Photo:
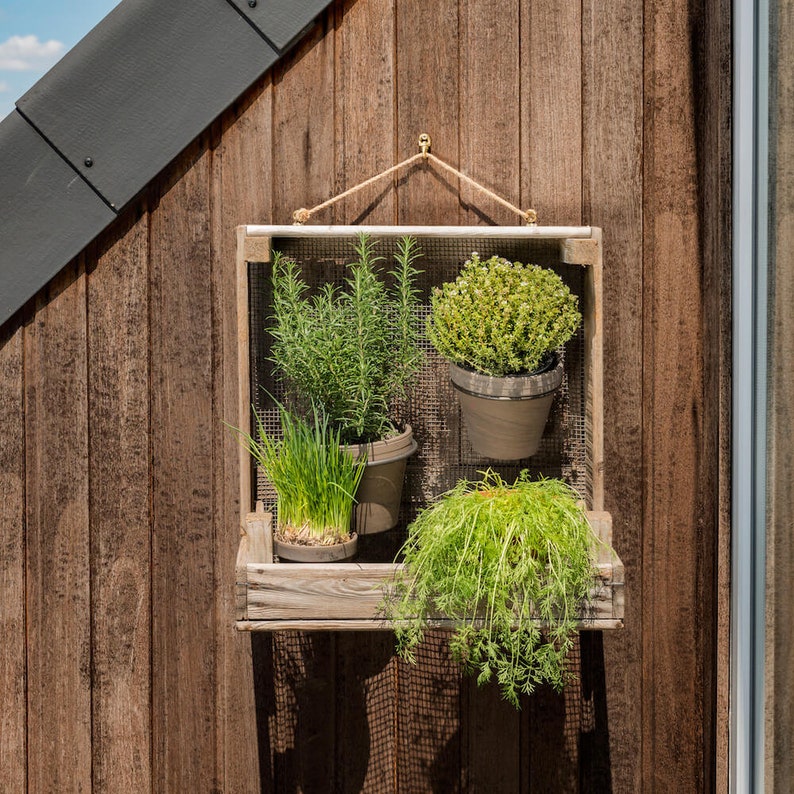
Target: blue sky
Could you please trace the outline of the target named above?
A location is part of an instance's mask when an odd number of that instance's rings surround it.
[[[0,120],[14,109],[14,103],[55,63],[118,4],[121,0],[0,0]]]

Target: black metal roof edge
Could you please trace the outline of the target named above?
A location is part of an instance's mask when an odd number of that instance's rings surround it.
[[[202,0],[173,4],[155,0],[124,0],[18,101],[16,109],[0,125],[0,327],[86,246],[179,154],[300,39],[331,0]]]

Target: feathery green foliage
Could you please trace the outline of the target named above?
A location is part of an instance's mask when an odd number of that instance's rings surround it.
[[[264,470],[277,492],[278,522],[280,532],[290,527],[294,534],[302,532],[316,539],[341,540],[349,535],[355,495],[366,465],[365,459],[357,461],[340,446],[340,435],[321,411],[313,409],[311,421],[293,416],[280,404],[279,412],[283,438],[273,438],[267,434],[261,420],[257,415],[257,437],[232,427],[243,447]]]
[[[395,268],[389,273],[393,286],[387,286],[379,265],[383,258],[375,255],[375,242],[362,233],[354,247],[357,259],[349,265],[344,289],[327,282],[313,297],[295,262],[276,252],[273,261],[273,326],[269,329],[273,339],[272,360],[276,374],[283,380],[292,399],[300,405],[318,405],[340,431],[343,443],[370,442],[383,437],[394,429],[389,416],[393,400],[402,394],[417,372],[422,360],[415,315],[419,303],[415,283],[418,272],[412,265],[420,255],[417,242],[411,238],[400,239],[395,256]]]
[[[524,265],[495,255],[482,262],[475,251],[464,265],[456,280],[435,288],[431,297],[432,313],[427,325],[428,338],[442,356],[452,362],[488,375],[499,376],[532,372],[541,367],[548,355],[571,338],[581,322],[577,299],[555,271],[531,264]]]
[[[441,613],[457,622],[449,643],[455,658],[482,684],[495,677],[506,699],[518,708],[520,693],[528,693],[544,681],[561,690],[566,680],[564,661],[572,646],[579,612],[592,586],[594,570],[593,553],[594,537],[576,493],[564,482],[554,479],[530,480],[525,470],[511,486],[490,469],[479,482],[462,481],[423,511],[409,528],[409,537],[403,549],[406,566],[394,592],[383,601],[387,617],[397,622],[398,653],[404,658],[414,662],[414,647],[422,640],[429,619]],[[543,626],[532,620],[539,617]]]

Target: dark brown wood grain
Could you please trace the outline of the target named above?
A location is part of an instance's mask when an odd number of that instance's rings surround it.
[[[729,2],[723,1],[704,4],[700,38],[704,44],[695,51],[696,71],[703,76],[696,84],[696,130],[699,161],[701,234],[704,266],[703,353],[704,385],[704,437],[702,458],[709,480],[715,486],[701,490],[701,513],[716,520],[712,532],[705,526],[700,550],[704,583],[712,581],[716,616],[713,622],[704,621],[705,642],[704,653],[711,655],[704,677],[703,715],[712,715],[705,728],[704,744],[707,748],[704,774],[706,791],[727,791],[729,784],[729,682],[731,498],[731,314],[731,175],[732,161],[731,112],[731,19]]]
[[[244,428],[249,416],[238,416],[238,381],[240,369],[238,358],[236,279],[236,225],[271,220],[272,163],[270,158],[272,121],[272,86],[269,75],[235,110],[235,114],[217,131],[218,139],[212,158],[212,238],[213,388],[213,413],[212,436],[214,468],[213,516],[216,528],[214,552],[217,635],[216,682],[217,778],[222,791],[260,791],[260,771],[267,780],[271,762],[269,751],[263,752],[257,729],[267,738],[266,720],[257,720],[255,681],[262,672],[254,667],[252,640],[228,629],[234,619],[235,559],[242,524],[238,444],[223,422]],[[269,782],[263,782],[261,791],[270,791]],[[254,139],[260,145],[250,146]]]
[[[127,214],[32,302],[27,316],[0,330],[0,622],[5,640],[0,668],[0,746],[5,786],[28,791],[457,791],[704,792],[724,790],[727,779],[729,503],[729,365],[730,25],[727,0],[632,2],[521,0],[336,0],[292,51],[149,187],[145,215]],[[543,224],[589,223],[604,228],[605,506],[613,515],[614,545],[626,569],[625,630],[587,636],[575,661],[581,676],[564,695],[539,691],[515,714],[494,689],[477,690],[450,659],[444,632],[432,632],[415,667],[395,659],[390,633],[238,635],[234,631],[234,555],[240,529],[237,449],[221,422],[238,418],[234,230],[239,223],[290,222],[293,209],[312,206],[416,152],[420,132],[432,135],[434,153],[522,208],[535,206]],[[314,216],[311,222],[512,223],[518,219],[445,173],[423,164]],[[773,427],[786,428],[786,375],[778,375]],[[778,617],[776,675],[786,675],[788,637]],[[773,496],[782,533],[789,505],[782,480]],[[778,564],[791,550],[777,534]],[[788,338],[783,290],[780,338]],[[785,473],[785,449],[773,450]]]
[[[396,6],[395,46],[396,50],[397,162],[419,152],[418,139],[421,133],[430,134],[432,141],[432,152],[452,166],[459,164],[459,85],[458,48],[459,30],[458,3],[451,0],[438,0],[431,4],[415,0],[401,0]],[[424,164],[417,164],[401,174],[398,183],[398,222],[402,224],[455,224],[460,222],[460,208],[458,179]]]
[[[293,223],[292,213],[299,208],[310,209],[333,196],[338,190],[335,168],[334,85],[334,55],[333,12],[326,12],[295,49],[273,69],[272,213],[274,223]],[[312,223],[334,223],[337,209],[332,207],[312,217]]]
[[[445,0],[430,4],[409,0],[396,5],[396,31],[397,83],[396,87],[398,160],[419,152],[417,140],[421,132],[431,135],[433,153],[455,167],[460,163],[460,127],[459,108],[460,92],[459,41],[461,33],[458,3]],[[400,661],[398,669],[398,791],[424,791],[445,786],[452,792],[459,788],[461,735],[460,718],[460,673],[450,658],[445,633],[434,632],[419,652],[419,663],[415,668]],[[404,174],[398,182],[398,217],[401,224],[457,224],[461,218],[458,179],[420,163]],[[431,46],[416,46],[419,41],[429,42]]]
[[[24,791],[27,777],[26,738],[27,717],[26,712],[27,683],[26,679],[25,544],[25,452],[23,330],[21,322],[0,332],[0,459],[0,594],[0,633],[3,638],[3,651],[0,655],[0,754],[3,761],[3,785],[14,791]]]
[[[594,38],[594,31],[582,28],[582,13],[587,4],[572,0],[522,0],[520,21],[521,93],[520,107],[521,185],[522,208],[534,207],[541,225],[581,223],[582,205],[582,148],[590,127],[584,117],[585,102],[582,88],[586,67],[583,61]]]
[[[310,208],[334,195],[337,190],[334,112],[335,39],[334,30],[334,8],[330,8],[318,21],[294,52],[275,71],[273,78],[273,150],[272,215],[275,222],[291,222],[293,210],[301,207]],[[277,705],[286,699],[292,705],[290,714],[279,708],[276,714],[279,750],[273,755],[275,791],[288,793],[294,790],[319,791],[336,778],[336,639],[331,633],[287,633],[283,642],[274,642],[275,655],[274,666],[283,674],[276,680],[275,701]],[[319,213],[311,220],[315,223],[331,223],[337,218],[337,207]]]
[[[792,180],[794,157],[794,114],[790,100],[794,86],[794,60],[787,39],[794,16],[794,5],[789,0],[777,4],[772,15],[770,67],[772,71],[770,94],[771,119],[770,162],[770,186],[773,190],[774,207],[770,208],[771,226],[770,263],[774,268],[770,286],[769,394],[768,413],[769,420],[767,544],[767,605],[765,692],[767,713],[765,732],[766,754],[764,769],[766,791],[782,794],[794,788],[794,648],[794,585],[794,541],[791,530],[794,513],[794,497],[791,486],[791,473],[794,462],[791,440],[791,429],[794,416],[794,397],[792,364],[794,351],[794,321],[790,312],[794,295],[794,258],[792,254],[794,210],[794,186]]]
[[[211,243],[209,209],[210,163],[207,151],[195,148],[182,156],[180,177],[151,210],[150,313],[151,322],[152,526],[152,696],[153,788],[164,791],[211,790],[214,785],[216,742],[215,710],[216,654],[213,487],[213,453]]]
[[[91,605],[89,552],[87,351],[86,346],[86,285],[84,261],[68,266],[36,300],[35,315],[25,332],[25,422],[27,586],[28,790],[87,791],[91,788],[92,748],[91,725]]]
[[[496,0],[472,0],[460,3],[459,39],[460,43],[459,64],[460,116],[459,120],[460,170],[483,186],[520,208],[521,117],[520,28],[519,3]],[[474,187],[461,183],[460,194],[464,209],[460,223],[467,225],[493,224],[520,225],[523,219],[486,196]],[[576,36],[575,29],[569,35]]]
[[[339,189],[348,189],[386,170],[396,163],[396,133],[395,70],[397,55],[394,49],[395,23],[394,0],[373,0],[363,3],[353,0],[340,0],[336,5],[336,33],[335,84],[336,126],[335,143]],[[337,223],[391,224],[396,222],[395,185],[400,174],[385,178],[341,201],[338,206]]]
[[[590,775],[598,779],[606,774],[615,792],[642,791],[641,734],[636,727],[642,723],[642,606],[644,573],[642,552],[643,482],[643,346],[642,327],[643,305],[642,247],[643,11],[638,4],[630,1],[610,3],[590,2],[583,4],[582,103],[582,155],[583,221],[602,227],[604,244],[604,395],[605,507],[613,515],[613,543],[626,568],[625,631],[604,635],[604,682],[609,752],[588,753],[588,763],[597,767]]]
[[[93,719],[92,723],[95,791],[147,791],[151,785],[150,742],[151,730],[150,697],[151,604],[150,595],[150,482],[148,217],[131,211],[113,231],[88,276],[88,370],[92,618]]]
[[[654,187],[643,196],[643,501],[643,713],[643,777],[646,786],[669,790],[704,790],[707,719],[703,716],[704,688],[711,686],[709,633],[703,632],[701,623],[713,621],[712,585],[702,579],[702,542],[715,533],[714,516],[701,513],[701,491],[717,488],[711,461],[704,460],[704,417],[703,328],[704,294],[694,117],[695,64],[693,54],[698,18],[684,1],[645,5],[645,100],[655,111],[645,119],[643,180]]]

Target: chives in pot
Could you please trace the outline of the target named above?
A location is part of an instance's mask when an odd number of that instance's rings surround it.
[[[298,562],[330,562],[350,559],[356,552],[357,535],[350,530],[355,498],[365,467],[364,461],[358,461],[340,446],[340,432],[321,411],[314,409],[310,421],[293,415],[279,405],[282,438],[274,438],[268,435],[258,416],[256,437],[236,429],[240,442],[264,470],[277,493],[277,525],[274,537],[274,551],[281,559]]]

